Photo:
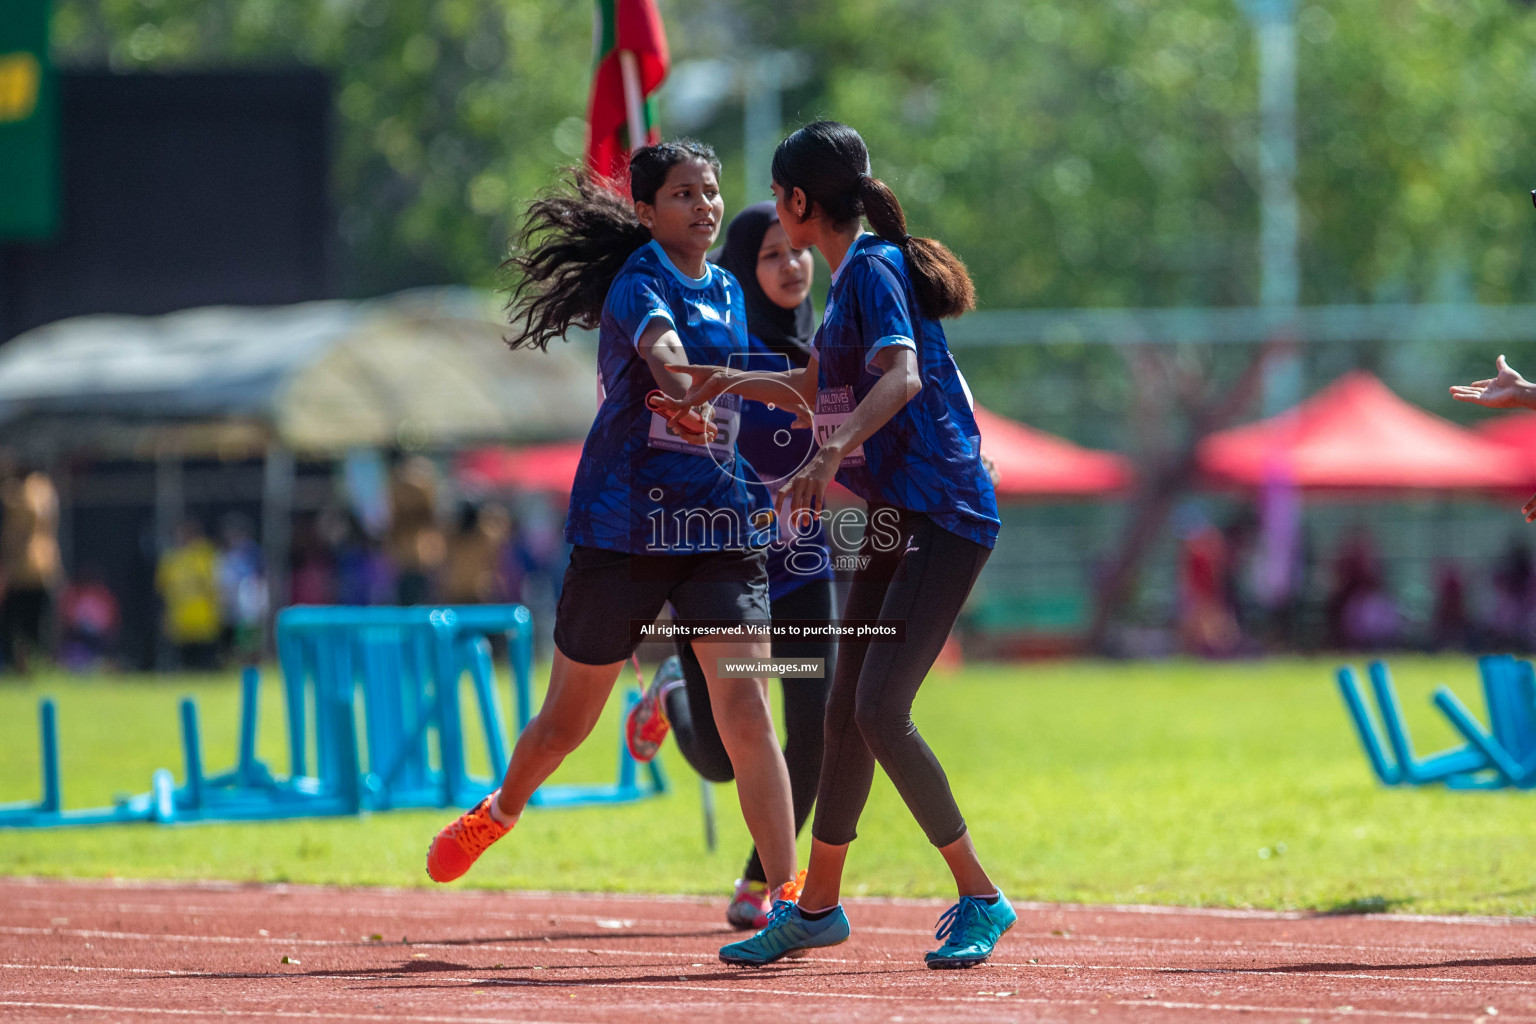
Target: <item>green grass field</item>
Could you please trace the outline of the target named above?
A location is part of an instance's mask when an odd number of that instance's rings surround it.
[[[1253,663],[1060,663],[977,667],[927,683],[914,716],[943,761],[986,863],[1012,897],[1023,899],[1295,908],[1529,914],[1536,910],[1536,794],[1381,788],[1369,773],[1332,681],[1333,661],[1277,660]],[[422,863],[429,838],[451,815],[435,810],[257,824],[0,830],[0,874],[239,880],[399,886],[429,885]],[[199,697],[207,770],[220,771],[234,762],[239,687],[230,677],[51,679],[0,685],[0,802],[38,798],[36,700],[53,694],[59,705],[66,808],[107,804],[115,794],[144,791],[156,766],[181,772],[176,703],[186,693]],[[748,842],[731,787],[717,787],[722,842],[713,855],[704,849],[698,782],[670,745],[663,758],[674,787],[667,797],[618,808],[532,811],[461,885],[506,888],[724,893],[739,872]],[[944,895],[949,889],[944,867],[881,775],[848,862],[853,894]],[[1474,661],[1400,657],[1392,665],[1421,749],[1448,746],[1454,738],[1427,701],[1433,685],[1446,681],[1480,712]],[[616,701],[607,719],[555,780],[611,780],[618,736]],[[263,696],[261,753],[277,772],[286,771],[280,695],[270,684]]]

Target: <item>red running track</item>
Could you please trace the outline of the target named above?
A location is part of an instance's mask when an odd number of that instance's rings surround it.
[[[1331,916],[1153,907],[1019,905],[1020,919],[991,964],[967,971],[932,972],[920,963],[943,902],[859,900],[848,903],[855,936],[843,946],[760,970],[727,968],[716,960],[717,947],[735,936],[723,923],[723,900],[607,895],[402,890],[0,879],[0,1021],[296,1020],[500,1024],[565,1024],[608,1021],[836,1024],[847,1022],[1102,1021],[1435,1021],[1536,1022],[1536,923],[1521,919]]]

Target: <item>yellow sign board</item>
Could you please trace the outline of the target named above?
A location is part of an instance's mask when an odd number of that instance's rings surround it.
[[[0,242],[15,240],[42,241],[54,235],[59,223],[60,191],[58,177],[59,98],[56,77],[49,63],[49,25],[52,0],[0,0]]]
[[[42,75],[42,67],[36,56],[30,51],[0,54],[0,123],[26,121],[36,111]]]

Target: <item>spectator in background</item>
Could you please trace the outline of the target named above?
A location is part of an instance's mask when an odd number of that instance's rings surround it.
[[[390,486],[391,519],[385,546],[397,572],[396,604],[405,605],[422,604],[430,599],[431,577],[442,563],[445,555],[445,542],[436,520],[437,471],[430,461],[419,455],[401,461],[393,470]]]
[[[1437,567],[1433,613],[1431,644],[1434,650],[1464,650],[1471,644],[1470,622],[1466,606],[1466,587],[1460,568],[1448,560]]]
[[[54,590],[61,578],[61,563],[58,542],[58,498],[50,477],[38,470],[10,475],[0,486],[0,573],[3,577],[4,595],[0,608],[0,655],[8,669],[27,673],[35,656],[46,653],[44,626]]]
[[[1259,523],[1251,506],[1241,506],[1221,531],[1225,556],[1222,583],[1223,603],[1234,621],[1235,635],[1234,648],[1244,646],[1248,638],[1255,636],[1262,623],[1259,606],[1253,588],[1256,561],[1259,556]]]
[[[1339,650],[1347,645],[1345,623],[1345,610],[1356,595],[1374,586],[1380,574],[1369,533],[1363,527],[1356,525],[1342,542],[1333,562],[1333,581],[1324,605],[1324,612],[1327,646]]]
[[[206,670],[216,668],[221,625],[217,550],[205,536],[201,523],[187,518],[178,529],[178,543],[163,553],[156,571],[156,586],[164,604],[164,633],[175,649],[179,668]]]
[[[505,601],[524,603],[524,583],[526,578],[538,568],[527,546],[525,534],[519,519],[508,515],[508,539],[501,549],[501,571],[505,592]]]
[[[1180,647],[1187,652],[1204,656],[1225,656],[1236,652],[1240,640],[1236,620],[1228,600],[1227,584],[1230,555],[1225,537],[1192,502],[1176,512],[1175,530],[1181,541],[1178,584]]]
[[[259,660],[263,647],[264,627],[268,604],[267,588],[262,552],[254,537],[249,519],[238,513],[231,513],[223,519],[221,532],[222,546],[218,571],[224,649],[229,656],[243,663],[253,663]]]
[[[1354,594],[1344,607],[1342,625],[1344,642],[1349,647],[1361,650],[1380,650],[1397,646],[1402,640],[1402,619],[1396,600],[1386,588],[1383,580],[1378,575]]]
[[[296,523],[290,553],[290,596],[294,605],[325,605],[336,601],[336,567],[322,535],[320,524],[317,516],[307,516]]]
[[[529,590],[543,591],[548,595],[552,614],[553,602],[557,600],[563,583],[564,572],[570,556],[570,547],[565,541],[556,511],[547,499],[537,498],[521,506],[521,515],[518,521],[517,547],[524,569],[522,592],[524,601],[530,600]]]
[[[480,505],[465,503],[462,507],[457,530],[448,541],[441,588],[442,598],[447,604],[468,604],[487,603],[507,600],[508,592],[503,571],[503,553],[510,538],[511,520],[505,508],[495,503]]]
[[[395,581],[389,562],[377,540],[368,534],[357,515],[348,514],[342,538],[336,552],[336,599],[339,604],[351,606],[381,605],[393,603],[395,595]]]
[[[1523,651],[1530,650],[1533,618],[1533,581],[1536,577],[1533,568],[1531,548],[1519,537],[1512,539],[1509,546],[1496,562],[1492,578],[1493,592],[1486,623],[1487,642],[1496,649]]]
[[[1366,650],[1378,650],[1396,645],[1402,640],[1402,621],[1397,602],[1387,588],[1383,569],[1370,535],[1363,527],[1356,527],[1344,541],[1334,563],[1334,584],[1325,608],[1331,647]]]
[[[82,568],[75,578],[65,589],[60,601],[59,615],[62,637],[60,657],[64,666],[71,671],[87,672],[96,670],[115,655],[121,621],[119,603],[98,569],[92,566]]]

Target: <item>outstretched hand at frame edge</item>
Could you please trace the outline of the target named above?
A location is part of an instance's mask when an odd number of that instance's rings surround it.
[[[1536,387],[1508,365],[1504,356],[1500,354],[1496,361],[1497,375],[1493,378],[1476,381],[1470,384],[1453,386],[1449,389],[1451,397],[1457,400],[1492,408],[1536,408]]]
[[[1504,355],[1499,355],[1496,360],[1497,375],[1493,378],[1476,381],[1468,385],[1452,386],[1449,390],[1454,399],[1491,408],[1536,408],[1536,387],[1508,365]],[[1532,496],[1522,507],[1521,513],[1527,523],[1536,522],[1536,496]]]

